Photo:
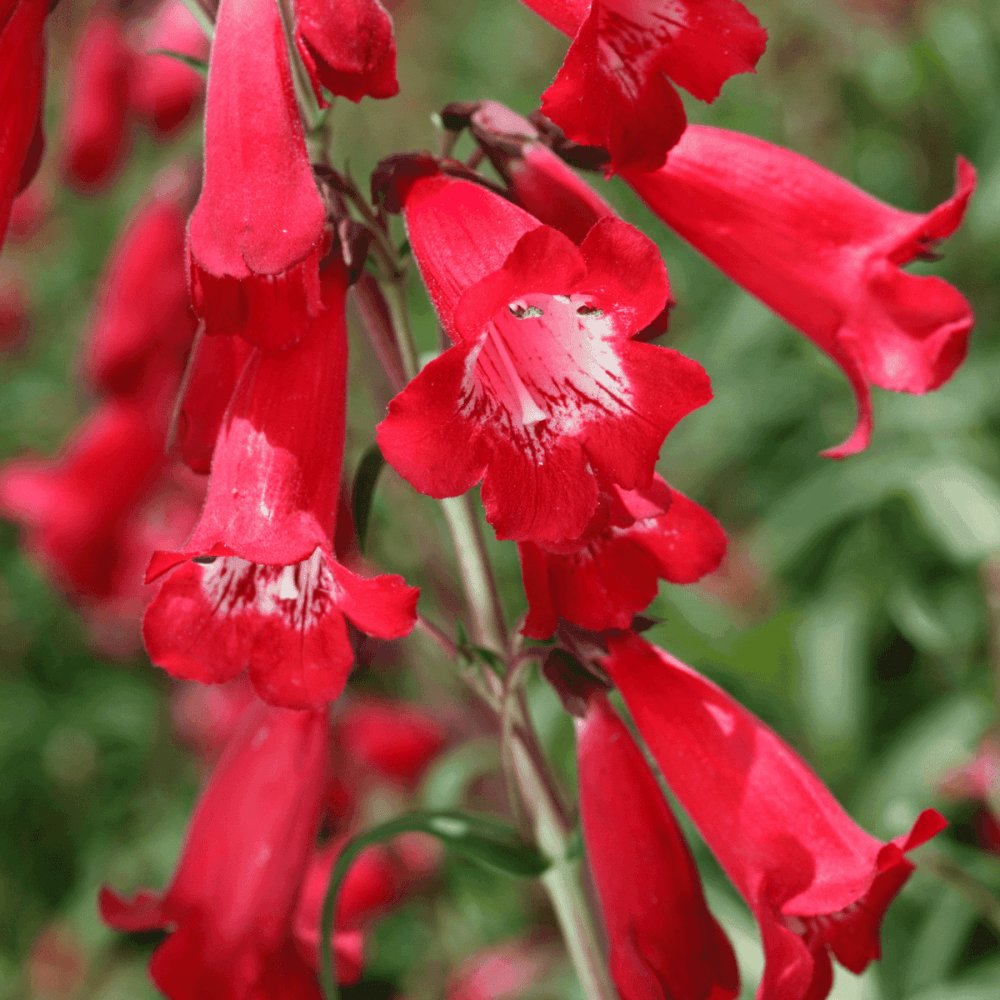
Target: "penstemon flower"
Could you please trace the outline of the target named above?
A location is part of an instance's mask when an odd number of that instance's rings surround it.
[[[145,617],[144,634],[151,659],[175,676],[219,684],[247,669],[258,694],[271,703],[292,707],[318,707],[340,694],[354,658],[344,616],[367,634],[396,639],[412,630],[417,593],[396,576],[363,579],[338,562],[333,549],[346,405],[347,345],[344,311],[348,276],[342,263],[334,260],[323,273],[324,311],[315,319],[291,313],[284,325],[305,327],[290,337],[297,346],[277,355],[255,350],[245,365],[215,446],[209,490],[201,520],[183,551],[155,553],[146,578],[150,581],[167,574]]]
[[[481,479],[485,510],[499,537],[552,543],[582,537],[597,512],[600,493],[616,485],[629,490],[649,487],[658,448],[675,422],[711,398],[707,378],[699,365],[672,350],[635,342],[632,337],[661,311],[668,295],[667,274],[654,245],[633,228],[614,218],[597,224],[578,248],[568,239],[475,183],[438,176],[412,182],[405,197],[405,213],[413,251],[453,347],[429,364],[393,402],[378,432],[378,442],[388,461],[420,491],[439,498],[463,493]]]

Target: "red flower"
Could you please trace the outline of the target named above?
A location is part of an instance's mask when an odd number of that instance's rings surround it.
[[[195,332],[195,319],[188,302],[184,247],[186,185],[183,175],[169,170],[154,186],[152,196],[127,225],[106,265],[91,326],[87,365],[91,383],[100,391],[122,394],[138,389],[149,364],[167,364],[179,373]]]
[[[414,786],[431,761],[441,750],[447,738],[442,726],[431,716],[414,706],[383,700],[367,699],[350,704],[337,721],[337,739],[368,774],[374,770],[389,780],[405,786]]]
[[[292,933],[295,905],[317,835],[328,763],[329,746],[326,713],[289,711],[256,702],[246,712],[201,797],[193,815],[177,870],[168,889],[161,896],[144,891],[128,902],[106,888],[101,891],[100,908],[104,921],[126,932],[165,928],[171,933],[150,959],[150,974],[161,992],[175,1000],[319,1000],[320,994],[314,971],[299,953]]]
[[[975,171],[965,159],[958,159],[956,195],[926,215],[897,211],[802,156],[752,137],[715,128],[691,126],[658,173],[629,172],[625,179],[662,219],[729,276],[815,342],[847,373],[857,398],[859,417],[854,433],[844,443],[823,453],[838,459],[865,449],[873,426],[869,382],[891,390],[921,393],[937,388],[951,376],[964,357],[973,319],[969,303],[951,286],[938,277],[908,275],[900,267],[926,253],[958,227],[975,185]]]
[[[145,120],[157,137],[166,137],[184,125],[204,92],[204,80],[195,69],[170,56],[154,54],[154,50],[167,50],[201,60],[208,59],[209,42],[200,26],[181,0],[165,0],[143,33],[134,62],[134,77],[131,98],[132,108],[139,117]]]
[[[309,74],[317,99],[322,106],[327,106],[320,87],[324,87],[335,96],[345,96],[356,103],[366,94],[376,98],[390,98],[399,92],[396,74],[396,50],[391,17],[377,0],[343,0],[333,7],[318,0],[293,0],[297,46]]]
[[[125,41],[123,25],[118,17],[99,8],[87,21],[78,39],[71,64],[63,129],[64,172],[70,185],[86,191],[103,188],[113,180],[125,160],[131,140],[127,132],[132,54]]]
[[[988,736],[981,741],[974,757],[968,763],[944,776],[939,785],[939,793],[951,799],[977,802],[973,820],[977,843],[982,850],[1000,856],[1000,823],[997,818],[994,804],[1000,795],[1000,744],[995,737]]]
[[[125,525],[162,471],[165,415],[167,400],[157,392],[153,402],[115,399],[103,403],[89,416],[55,461],[19,459],[5,463],[0,474],[0,513],[27,528],[26,548],[37,558],[60,586],[76,597],[105,598],[119,591],[128,562],[125,542]]]
[[[710,681],[632,633],[609,637],[609,656],[601,662],[626,701],[636,725],[670,787],[754,913],[761,928],[766,964],[758,996],[762,1000],[823,1000],[832,985],[831,954],[850,971],[859,973],[880,954],[879,927],[884,911],[915,867],[903,854],[925,842],[947,824],[935,810],[925,810],[909,833],[884,845],[857,827],[807,765],[770,729]]]
[[[442,323],[455,345],[429,364],[391,404],[377,435],[386,459],[420,491],[436,497],[460,495],[483,478],[482,495],[488,518],[501,538],[557,542],[581,537],[598,509],[599,493],[615,484],[629,490],[649,487],[659,446],[678,419],[710,399],[708,380],[699,365],[673,351],[632,341],[632,336],[661,311],[668,294],[666,273],[654,243],[618,219],[601,220],[577,249],[570,240],[475,183],[436,176],[415,181],[404,199],[411,246]]]
[[[321,310],[318,264],[324,250],[325,211],[312,175],[294,90],[280,11],[274,0],[221,0],[209,68],[205,125],[205,166],[202,193],[188,226],[194,306],[210,333],[239,333],[255,344],[273,351],[289,347],[304,330],[287,322],[288,315],[307,313],[314,315]]]
[[[610,524],[594,537],[582,539],[553,551],[533,542],[518,543],[529,613],[522,631],[527,637],[544,640],[553,634],[560,618],[592,631],[629,627],[634,615],[645,608],[656,596],[658,578],[677,584],[693,583],[718,567],[725,552],[726,538],[721,526],[707,511],[671,488],[657,475],[650,489],[641,491],[612,490]]]
[[[210,683],[226,682],[247,667],[259,696],[275,704],[297,707],[319,706],[339,695],[354,659],[344,615],[361,630],[381,638],[398,638],[412,629],[417,592],[394,575],[364,580],[338,563],[332,549],[345,427],[347,355],[345,304],[347,281],[344,266],[334,263],[322,276],[326,311],[316,318],[286,317],[284,326],[297,323],[306,329],[297,347],[278,354],[252,352],[221,428],[213,459],[209,493],[201,519],[184,551],[154,554],[146,579],[152,580],[172,569],[145,615],[144,636],[151,659],[175,676]]]
[[[696,864],[655,778],[630,733],[602,693],[591,695],[585,717],[576,724],[581,817],[587,853],[598,891],[610,942],[610,971],[622,1000],[730,1000],[740,994],[736,959],[724,933],[707,908]]]
[[[717,97],[725,80],[738,73],[753,71],[766,46],[767,34],[754,16],[735,0],[581,0],[524,0],[525,4],[573,40],[562,67],[543,97],[542,109],[575,143],[605,147],[612,156],[609,172],[621,169],[654,170],[662,166],[668,150],[679,140],[687,124],[683,104],[667,77],[699,99],[711,102]]]
[[[42,131],[42,109],[45,81],[45,51],[44,22],[50,6],[48,0],[0,0],[0,247],[3,242],[14,197],[30,183],[39,163],[44,143]]]

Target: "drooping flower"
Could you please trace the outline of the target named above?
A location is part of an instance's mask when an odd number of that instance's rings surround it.
[[[378,426],[378,442],[388,462],[420,491],[436,497],[460,495],[483,478],[482,495],[488,518],[501,538],[557,542],[581,537],[598,509],[599,494],[614,484],[628,490],[649,487],[659,446],[675,422],[710,398],[708,380],[700,366],[673,351],[630,339],[661,311],[668,294],[667,275],[654,243],[618,219],[601,219],[578,248],[567,238],[479,185],[436,175],[415,180],[405,194],[405,211],[411,247],[442,323],[455,345],[429,364],[390,405],[387,418]]]
[[[106,263],[91,324],[86,365],[91,384],[102,392],[126,394],[139,388],[148,364],[170,363],[179,373],[195,332],[195,318],[189,307],[184,252],[187,186],[182,173],[168,171],[154,184],[151,196],[126,226]]]
[[[832,984],[832,956],[856,974],[880,955],[879,928],[884,912],[915,866],[903,855],[939,832],[947,824],[933,809],[922,813],[909,833],[883,844],[858,827],[804,762],[764,724],[715,685],[669,655],[628,632],[608,636],[609,655],[600,662],[624,697],[638,730],[676,796],[757,918],[764,946],[765,964],[758,1000],[823,1000]]]
[[[938,277],[909,275],[900,267],[925,254],[958,227],[975,185],[975,171],[966,160],[958,158],[956,194],[925,216],[892,208],[802,156],[750,136],[710,127],[690,126],[662,169],[654,173],[627,172],[624,177],[648,205],[671,227],[725,273],[811,339],[846,372],[857,399],[858,422],[850,438],[823,454],[839,459],[867,448],[872,428],[870,382],[890,390],[923,393],[942,386],[963,360],[974,316],[968,303],[956,289]]]
[[[319,825],[328,765],[329,739],[325,712],[283,710],[257,701],[246,710],[197,805],[173,880],[162,896],[143,891],[126,901],[105,887],[100,894],[100,910],[105,921],[120,930],[137,931],[164,928],[171,932],[150,960],[150,973],[158,988],[172,1000],[319,1000],[320,994],[312,964],[303,959],[293,933],[296,902],[311,856]]]
[[[164,432],[170,387],[159,384],[139,398],[106,400],[85,420],[55,461],[21,458],[6,463],[0,471],[0,510],[4,517],[22,524],[26,530],[25,546],[57,584],[74,597],[106,598],[119,590],[128,561],[124,535],[127,523],[162,471]]]
[[[128,129],[132,55],[125,38],[124,26],[118,16],[100,6],[88,19],[78,39],[70,67],[65,115],[63,121],[63,169],[68,183],[84,192],[104,188],[114,179],[125,160],[130,144]]]
[[[656,596],[658,578],[679,584],[693,583],[719,566],[726,549],[726,537],[719,523],[703,508],[671,488],[657,475],[648,490],[625,491],[615,487],[610,496],[609,524],[595,535],[557,547],[554,551],[532,541],[518,543],[529,611],[522,632],[529,637],[542,640],[552,635],[561,619],[593,631],[628,628],[634,615],[644,609]]]
[[[205,83],[201,75],[192,67],[171,56],[160,54],[156,50],[173,52],[199,60],[207,60],[209,53],[209,42],[200,26],[181,0],[167,0],[159,8],[139,38],[133,64],[133,85],[131,91],[131,108],[147,125],[156,137],[169,137],[187,122],[204,92]]]
[[[725,934],[709,912],[695,862],[655,778],[629,732],[602,692],[591,695],[585,716],[577,722],[577,753],[583,834],[610,941],[610,972],[622,1000],[731,1000],[740,993],[736,960]]]
[[[319,0],[294,0],[297,46],[310,77],[317,99],[322,107],[327,104],[320,88],[326,88],[335,96],[343,96],[355,102],[367,95],[376,98],[391,98],[399,92],[399,85],[396,76],[396,50],[391,16],[378,0],[342,0],[333,8]]]
[[[208,77],[205,122],[204,180],[201,195],[189,224],[192,294],[196,312],[205,320],[208,334],[238,333],[254,344],[273,351],[290,347],[304,327],[287,323],[288,314],[315,314],[322,310],[318,265],[325,249],[325,212],[308,159],[279,8],[273,0],[222,0],[218,12]]]
[[[45,81],[46,53],[44,23],[50,7],[48,0],[0,0],[0,248],[3,242],[14,197],[31,182],[40,161],[44,143],[42,128],[42,109]]]
[[[752,71],[766,47],[767,35],[755,17],[736,0],[524,0],[525,4],[573,40],[560,72],[543,96],[542,109],[574,142],[606,148],[612,157],[609,172],[622,169],[655,170],[662,166],[668,150],[679,140],[687,123],[680,97],[669,79],[699,99],[712,102],[729,76]]]
[[[305,329],[291,338],[298,345],[279,354],[254,350],[245,366],[215,446],[208,497],[199,524],[183,551],[156,553],[146,576],[150,581],[169,572],[145,615],[144,636],[151,659],[176,677],[212,683],[226,682],[247,668],[258,695],[273,703],[295,707],[319,706],[339,695],[354,658],[344,616],[364,632],[384,639],[407,635],[415,621],[416,592],[395,575],[364,579],[340,564],[332,550],[345,428],[347,356],[345,309],[347,274],[342,264],[334,261],[322,275],[326,310],[315,318],[287,314],[284,325],[299,324]]]

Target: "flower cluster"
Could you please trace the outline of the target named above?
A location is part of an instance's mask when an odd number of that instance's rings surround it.
[[[797,753],[725,692],[639,635],[660,580],[691,585],[720,567],[727,538],[717,519],[656,472],[661,446],[677,423],[712,399],[709,376],[698,362],[654,341],[666,331],[673,302],[667,271],[654,240],[622,219],[569,164],[621,177],[675,232],[834,359],[857,395],[858,427],[826,455],[842,459],[867,447],[872,430],[871,385],[918,394],[940,387],[962,362],[973,320],[970,304],[944,280],[901,270],[959,227],[976,175],[960,157],[956,194],[923,216],[889,207],[800,155],[744,134],[688,124],[674,84],[709,102],[731,75],[754,70],[767,34],[738,0],[525,0],[573,43],[531,121],[491,101],[446,107],[442,155],[402,154],[385,159],[372,177],[372,204],[331,163],[325,110],[336,97],[387,99],[398,92],[392,19],[377,0],[220,0],[210,40],[178,0],[169,0],[148,21],[129,23],[102,6],[89,15],[74,50],[61,146],[65,176],[86,192],[110,183],[126,158],[134,120],[164,139],[180,131],[201,99],[202,79],[190,64],[207,59],[202,180],[178,164],[159,178],[117,242],[99,289],[83,364],[99,403],[56,460],[11,460],[0,472],[0,512],[25,526],[25,546],[61,588],[86,608],[106,649],[125,652],[138,615],[148,656],[174,678],[219,687],[186,689],[176,715],[211,770],[169,888],[126,900],[104,889],[100,913],[120,931],[168,930],[149,967],[167,997],[316,998],[322,951],[332,948],[342,982],[362,975],[364,929],[436,862],[419,841],[366,849],[339,896],[333,941],[321,941],[320,912],[329,879],[374,780],[410,790],[446,740],[439,722],[392,703],[341,696],[366,636],[382,641],[407,637],[417,622],[417,591],[397,575],[379,574],[360,556],[343,469],[347,436],[349,295],[396,391],[375,434],[383,459],[418,492],[446,501],[479,486],[486,522],[518,550],[528,611],[512,644],[499,628],[469,644],[424,621],[423,628],[459,661],[479,657],[503,740],[516,743],[514,790],[545,849],[529,714],[510,707],[520,662],[535,659],[576,719],[581,826],[609,940],[609,973],[622,1000],[732,1000],[741,990],[734,950],[706,903],[694,858],[639,744],[607,696],[616,688],[666,782],[759,922],[766,962],[759,1000],[822,1000],[831,990],[833,960],[858,973],[878,954],[881,916],[914,867],[906,855],[944,826],[932,809],[888,844],[857,827]],[[46,2],[0,0],[0,233],[40,160]],[[441,350],[419,367],[400,304],[405,253],[415,262],[441,325]],[[526,948],[501,949],[455,983],[454,996],[502,995],[484,977],[533,975],[546,963]],[[483,597],[469,582],[478,521],[469,517],[460,558],[470,603]],[[478,146],[467,164],[448,155],[466,129]],[[402,214],[408,249],[396,250],[390,215]],[[488,158],[502,184],[476,169]]]

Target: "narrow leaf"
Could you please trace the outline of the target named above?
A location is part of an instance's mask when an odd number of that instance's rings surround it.
[[[170,49],[157,48],[148,50],[146,54],[151,55],[161,55],[171,58],[188,66],[200,74],[203,78],[207,78],[208,68],[207,62]]]
[[[354,479],[352,494],[352,508],[359,547],[364,552],[370,513],[378,478],[385,461],[377,445],[373,443],[365,452],[358,466]]]
[[[355,859],[369,845],[385,841],[405,832],[423,832],[437,837],[453,852],[493,870],[516,877],[537,877],[546,871],[552,863],[537,848],[523,841],[513,827],[488,817],[448,810],[442,811],[414,811],[370,829],[351,839],[340,852],[333,869],[321,916],[320,937],[320,977],[326,1000],[340,1000],[332,944],[337,896],[341,885]]]

